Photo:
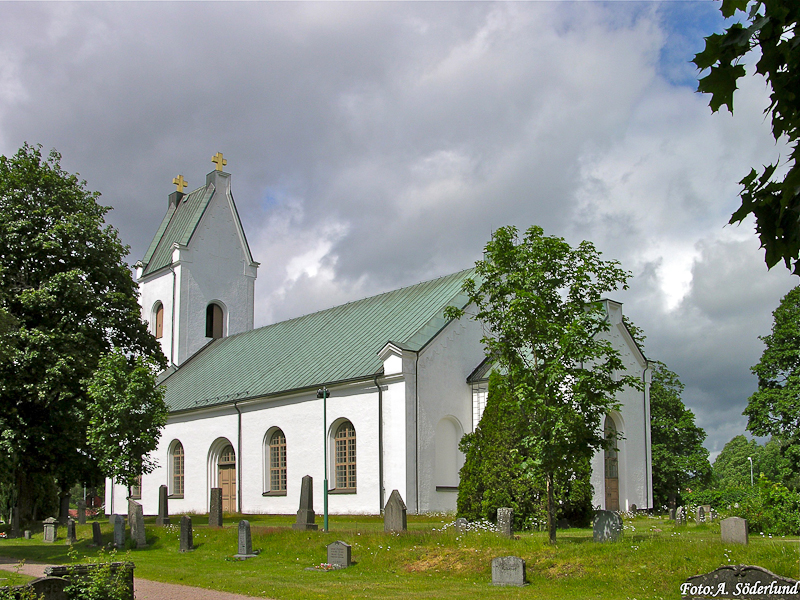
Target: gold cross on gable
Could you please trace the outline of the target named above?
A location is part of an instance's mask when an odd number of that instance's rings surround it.
[[[223,171],[223,166],[227,165],[227,160],[223,158],[223,153],[217,152],[212,158],[212,162],[216,164],[216,171]]]
[[[183,189],[183,188],[187,187],[187,183],[182,175],[178,175],[177,177],[173,178],[172,183],[176,185],[177,187],[177,191],[182,193]]]

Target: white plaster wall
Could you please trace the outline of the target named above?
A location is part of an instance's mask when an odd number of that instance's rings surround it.
[[[435,459],[436,454],[435,441],[436,428],[441,419],[448,417],[458,420],[462,433],[471,430],[472,412],[472,390],[465,380],[485,357],[483,346],[480,341],[483,335],[480,324],[466,317],[448,324],[420,353],[419,366],[419,460],[418,468],[419,486],[419,512],[452,511],[456,509],[457,491],[436,491],[436,486],[453,482],[437,482]],[[463,455],[459,452],[459,469],[463,464]]]
[[[141,308],[141,317],[143,321],[147,322],[149,331],[155,336],[154,313],[153,309],[157,302],[161,302],[164,308],[163,321],[163,337],[159,340],[165,357],[170,360],[171,346],[171,334],[173,326],[172,318],[173,310],[173,274],[171,270],[166,269],[143,280],[139,280],[139,301]]]

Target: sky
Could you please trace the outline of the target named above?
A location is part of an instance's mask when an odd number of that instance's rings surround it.
[[[628,288],[610,295],[646,336],[645,354],[674,370],[685,385],[684,400],[708,435],[705,445],[713,457],[747,426],[742,412],[757,383],[749,368],[759,360],[776,305],[798,281],[782,265],[767,271],[751,220],[737,226],[725,225],[739,204],[737,182],[753,168],[787,157],[787,147],[773,139],[764,112],[770,92],[761,77],[746,77],[735,95],[735,113],[710,113],[708,98],[696,93],[697,73],[690,61],[704,46],[703,37],[725,28],[717,2],[397,2],[120,2],[3,2],[0,24],[0,154],[11,155],[26,142],[61,152],[63,169],[78,174],[111,210],[107,218],[130,248],[130,265],[142,258],[166,210],[173,178],[182,173],[192,190],[203,184],[216,151],[225,154],[234,197],[254,258],[261,263],[256,286],[256,326],[260,326],[458,271],[474,265],[493,230],[509,224],[523,230],[535,224],[573,244],[587,239],[633,274]]]

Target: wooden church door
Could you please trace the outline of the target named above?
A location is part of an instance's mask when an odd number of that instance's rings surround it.
[[[218,470],[218,476],[219,486],[222,490],[222,511],[230,513],[236,512],[236,474],[235,453],[232,446],[228,445],[223,450],[220,456]]]
[[[611,418],[607,416],[605,423],[605,435],[606,439],[612,441],[614,447],[605,450],[604,462],[605,478],[605,509],[611,511],[619,511],[619,485],[618,462],[618,453],[616,447],[617,440],[616,437],[617,430]]]

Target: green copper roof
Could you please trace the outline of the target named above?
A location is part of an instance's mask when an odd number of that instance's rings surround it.
[[[215,188],[213,184],[208,184],[182,197],[177,205],[170,206],[142,262],[145,266],[143,273],[145,276],[171,264],[172,260],[173,244],[177,243],[183,245],[188,244],[214,192]]]
[[[447,324],[442,311],[449,305],[465,306],[469,300],[461,292],[462,283],[474,273],[471,269],[458,273],[229,337],[213,341],[164,379],[167,404],[172,412],[224,403],[243,398],[261,397],[368,377],[382,370],[382,363],[377,353],[390,341],[405,349],[418,351]]]

